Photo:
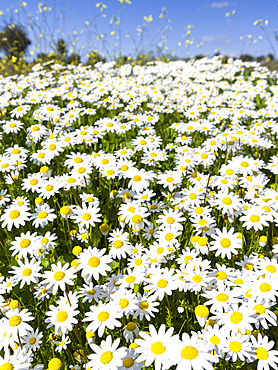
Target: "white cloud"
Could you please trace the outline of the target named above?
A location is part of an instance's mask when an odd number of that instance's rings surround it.
[[[221,40],[225,37],[223,35],[219,35],[213,36],[206,35],[202,37],[201,40],[201,41],[206,42],[212,42]]]
[[[211,4],[211,8],[221,8],[226,7],[230,4],[229,3],[228,1],[224,1],[222,2],[214,2]]]

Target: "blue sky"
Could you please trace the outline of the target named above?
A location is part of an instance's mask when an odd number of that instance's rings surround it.
[[[111,55],[118,54],[121,45],[122,54],[129,55],[135,54],[132,45],[137,45],[138,50],[155,51],[161,37],[161,29],[168,28],[166,33],[167,43],[162,43],[160,48],[167,53],[174,51],[177,56],[195,55],[200,53],[212,55],[217,49],[221,48],[222,53],[234,56],[247,53],[258,56],[273,53],[270,43],[259,25],[253,27],[253,22],[257,19],[268,20],[268,25],[264,27],[275,49],[278,54],[278,43],[275,39],[273,30],[278,27],[278,0],[150,0],[130,0],[131,4],[121,4],[119,0],[104,0],[99,7],[95,6],[98,1],[86,0],[49,0],[42,2],[31,0],[26,0],[27,5],[17,12],[19,2],[14,0],[1,0],[0,9],[3,13],[0,18],[0,25],[12,20],[19,21],[28,26],[27,14],[32,13],[33,22],[37,24],[34,30],[28,30],[28,34],[32,41],[29,51],[36,53],[35,44],[35,39],[40,33],[38,51],[49,51],[49,39],[53,36],[57,38],[61,37],[69,41],[68,51],[79,51],[85,60],[88,52],[93,49],[99,49]],[[138,36],[138,26],[144,27],[143,39]],[[143,18],[152,15],[153,21],[148,23]],[[159,18],[162,7],[166,8],[163,18]],[[233,16],[228,17],[224,14],[235,11]],[[185,47],[186,39],[194,42]],[[120,27],[114,24],[120,18]],[[38,12],[38,4],[44,4],[39,8],[43,11]],[[183,37],[188,31],[192,32],[187,37]],[[104,37],[97,41],[97,35]],[[102,4],[106,4],[107,8],[102,9]],[[113,24],[109,23],[114,14]],[[88,26],[84,22],[89,22]],[[241,35],[244,40],[240,40]]]

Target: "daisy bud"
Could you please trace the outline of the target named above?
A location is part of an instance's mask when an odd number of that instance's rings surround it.
[[[258,337],[258,335],[260,332],[259,330],[253,330],[251,334],[257,339]],[[262,335],[263,337],[263,334],[261,333]]]
[[[267,236],[262,235],[259,240],[259,245],[260,247],[264,247],[267,243]]]
[[[129,350],[133,349],[136,350],[136,348],[140,347],[135,343],[131,343],[129,346]]]
[[[117,190],[112,190],[110,193],[110,198],[114,199],[115,196],[116,198]]]
[[[63,206],[60,210],[61,216],[64,218],[68,218],[71,212],[71,211],[70,207],[66,206]]]
[[[37,197],[35,200],[35,204],[43,204],[43,199],[41,197]]]
[[[107,223],[103,223],[99,228],[103,236],[104,235],[106,236],[108,233],[110,229],[110,227]]]
[[[91,338],[95,337],[95,333],[91,332],[93,331],[91,330],[87,332],[86,333],[86,337],[87,339],[91,339]]]
[[[207,319],[206,326],[206,327],[211,326],[213,328],[216,323],[217,322],[213,319],[209,319],[208,321]]]
[[[40,169],[40,173],[41,173],[43,177],[45,177],[49,178],[51,176],[51,172],[49,168],[50,167],[44,166],[43,165]]]
[[[206,322],[206,320],[209,314],[209,310],[206,306],[202,305],[198,305],[195,309],[195,314],[198,321],[201,327],[204,327]]]
[[[61,368],[62,364],[61,360],[57,358],[54,358],[49,361],[48,366],[49,370],[59,370]]]
[[[75,246],[72,250],[72,252],[75,256],[81,253],[82,252],[82,248],[79,246]]]
[[[78,259],[74,259],[71,263],[71,267],[77,268],[79,264],[80,266],[80,263],[78,263]]]
[[[17,300],[12,300],[9,305],[10,309],[14,310],[15,309],[19,307],[19,301]]]
[[[180,314],[182,314],[184,311],[184,307],[180,306],[177,308],[177,309]]]

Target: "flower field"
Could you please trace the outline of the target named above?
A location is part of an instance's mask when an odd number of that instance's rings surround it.
[[[35,65],[30,74],[0,78],[0,370],[50,369],[132,370],[149,369],[161,370],[260,369],[278,369],[278,352],[276,348],[278,305],[278,167],[277,144],[278,122],[278,97],[277,72],[272,72],[255,62],[250,63],[229,59],[225,65],[216,57],[193,61],[152,62],[144,66],[126,64],[116,69],[114,62],[98,63],[95,67],[52,64]]]

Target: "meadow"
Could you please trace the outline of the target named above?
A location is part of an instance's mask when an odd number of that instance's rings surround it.
[[[277,334],[278,258],[278,158],[277,154],[278,112],[277,72],[269,70],[258,63],[229,59],[224,65],[219,57],[164,63],[156,60],[143,66],[127,64],[117,67],[114,62],[98,63],[93,68],[80,64],[76,66],[50,62],[34,65],[30,74],[0,77],[0,226],[0,370],[50,369],[135,370],[144,369],[167,370],[254,369],[265,370],[278,368]]]

